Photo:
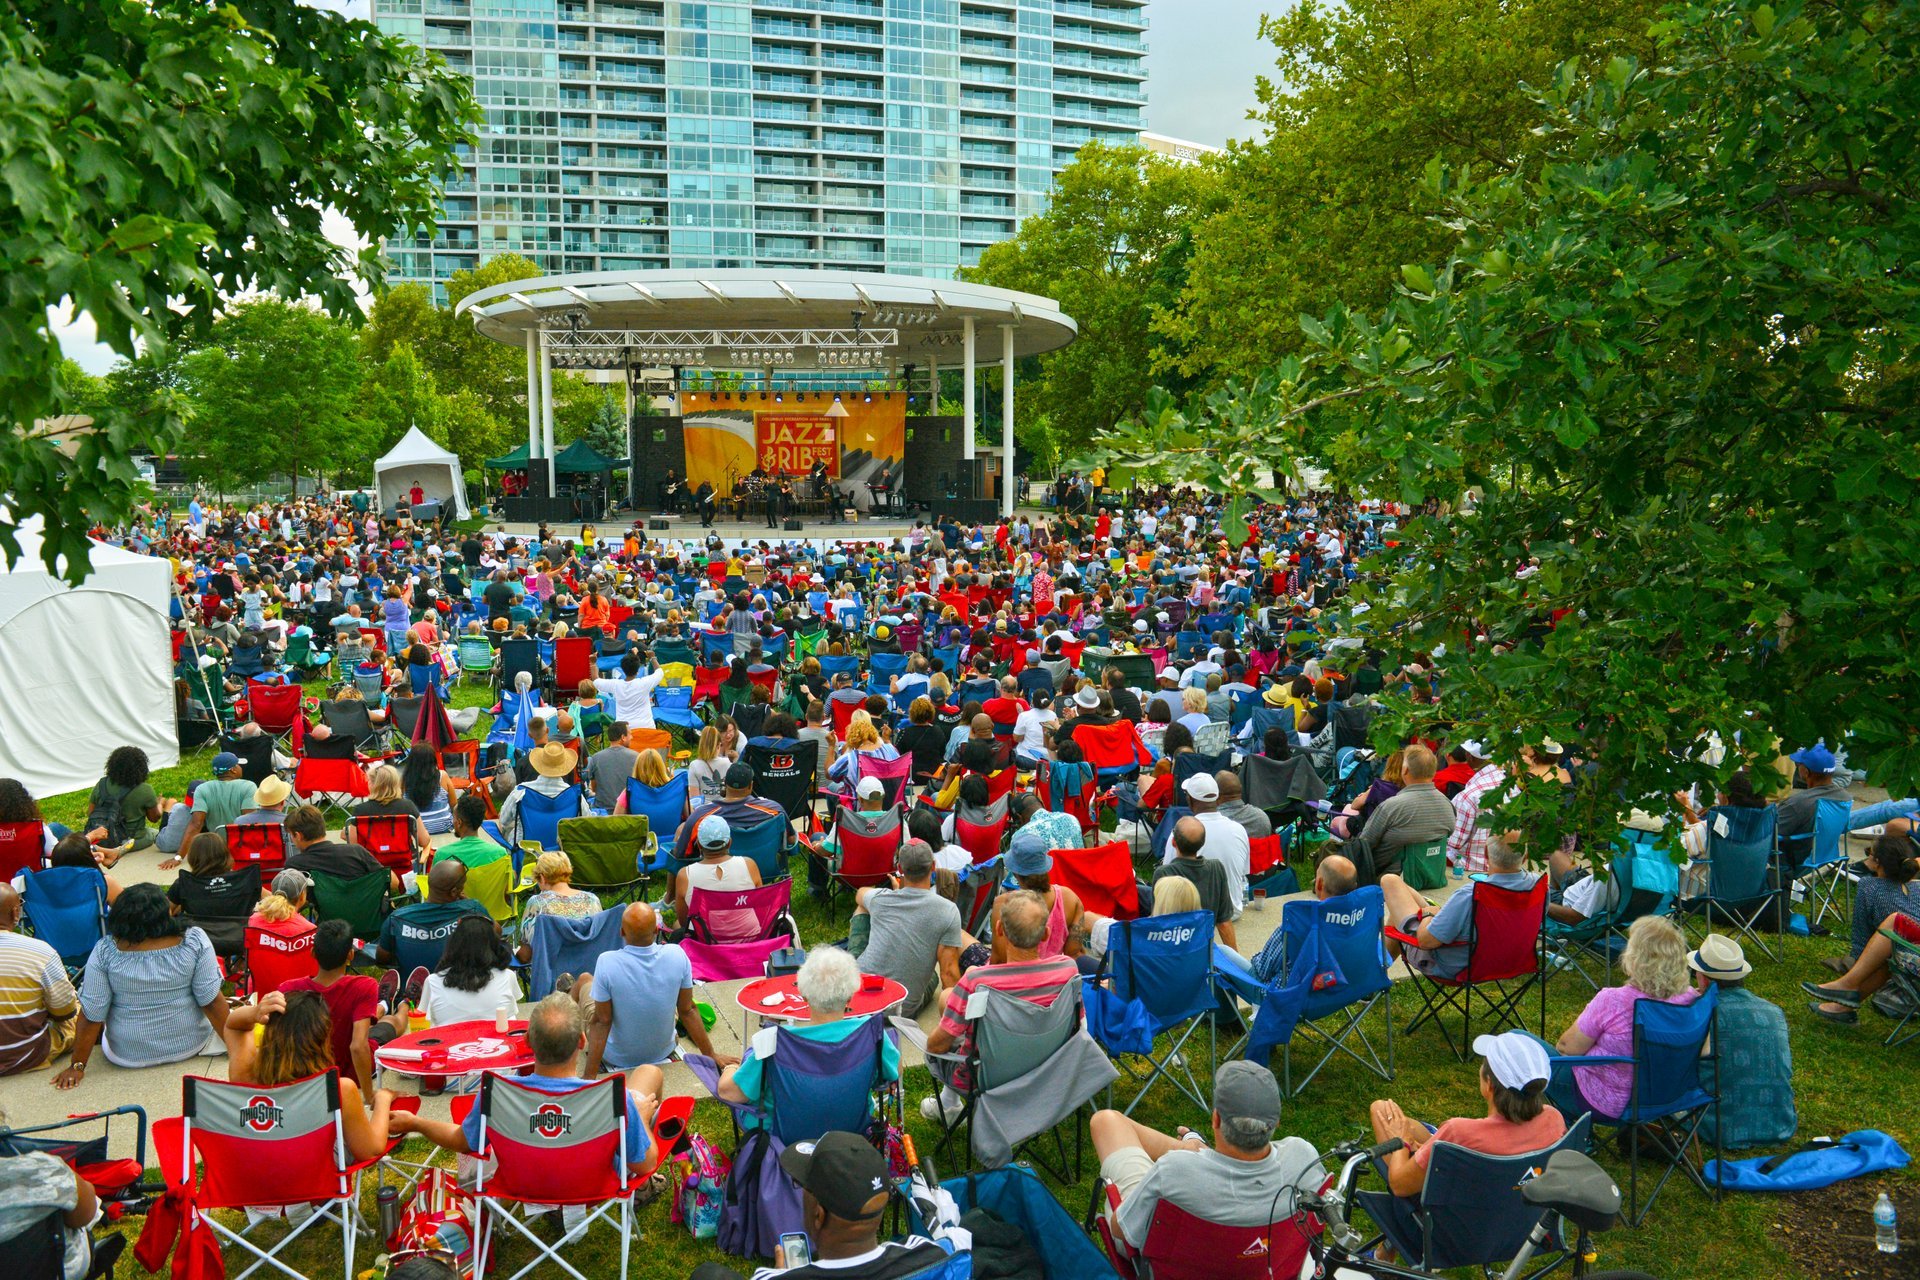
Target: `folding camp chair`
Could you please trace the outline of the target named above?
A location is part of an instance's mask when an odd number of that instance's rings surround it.
[[[562,820],[579,817],[583,792],[582,785],[575,782],[556,795],[549,796],[527,786],[519,790],[518,813],[522,840],[536,842],[543,850],[556,851],[561,848],[558,826]]]
[[[860,813],[843,804],[834,813],[835,850],[829,861],[830,876],[827,887],[830,908],[836,885],[851,891],[885,884],[892,872],[898,851],[904,839],[905,827],[901,808],[895,807],[875,813]]]
[[[649,820],[644,814],[563,818],[557,825],[557,841],[572,863],[572,887],[594,892],[604,904],[631,901],[646,888],[646,867],[657,854]]]
[[[343,821],[351,819],[351,802],[369,797],[370,792],[366,774],[355,758],[331,758],[310,753],[296,762],[292,789],[305,800],[327,811],[338,814]]]
[[[287,982],[312,976],[319,970],[313,952],[317,930],[311,927],[294,936],[284,936],[272,930],[249,923],[246,932],[248,986],[256,998],[278,990]]]
[[[554,641],[553,672],[551,684],[556,702],[560,701],[563,695],[577,690],[581,684],[596,677],[597,669],[594,639],[587,635],[568,635]]]
[[[1202,1080],[1210,1080],[1217,1053],[1216,1015],[1220,1003],[1212,980],[1214,920],[1209,912],[1191,912],[1132,920],[1114,919],[1101,972],[1110,979],[1112,994],[1122,1001],[1138,1002],[1150,1017],[1156,1047],[1162,1035],[1171,1037],[1163,1053],[1146,1052],[1149,1069],[1141,1073],[1117,1045],[1101,1042],[1116,1059],[1119,1067],[1140,1086],[1123,1113],[1130,1115],[1158,1080],[1166,1080],[1205,1112],[1211,1111],[1210,1095]],[[1196,1076],[1187,1045],[1204,1023],[1209,1032],[1206,1076]]]
[[[1592,1118],[1584,1115],[1575,1118],[1559,1141],[1546,1148],[1510,1156],[1495,1156],[1447,1142],[1433,1142],[1424,1187],[1417,1197],[1400,1197],[1387,1190],[1357,1192],[1354,1203],[1372,1217],[1397,1253],[1420,1271],[1428,1273],[1493,1266],[1519,1255],[1545,1211],[1524,1201],[1519,1189],[1558,1151],[1586,1151]],[[1568,1243],[1557,1234],[1550,1238],[1549,1253],[1529,1260],[1530,1275],[1539,1276],[1557,1267]]]
[[[1299,890],[1298,876],[1287,864],[1285,838],[1277,833],[1265,837],[1251,838],[1249,842],[1249,860],[1248,891],[1249,899],[1256,890],[1263,891],[1269,899],[1276,900]]]
[[[811,819],[817,791],[818,752],[812,742],[799,743],[795,746],[759,744],[748,742],[741,758],[754,770],[754,795],[781,805],[791,822]]]
[[[24,871],[39,869],[44,861],[46,845],[45,824],[38,821],[0,824],[0,882],[10,881]]]
[[[991,910],[1004,881],[1004,855],[996,855],[985,861],[976,863],[964,873],[960,881],[958,902],[963,928],[975,938],[990,936]]]
[[[369,815],[352,817],[346,830],[350,841],[366,849],[384,867],[392,872],[403,875],[415,871],[415,819],[408,814],[393,815]]]
[[[618,1074],[562,1093],[526,1086],[510,1076],[484,1072],[477,1103],[484,1149],[494,1158],[481,1164],[474,1190],[474,1275],[486,1275],[495,1224],[509,1224],[534,1250],[533,1258],[506,1280],[516,1280],[549,1261],[577,1280],[589,1280],[567,1257],[596,1220],[615,1224],[620,1238],[619,1280],[627,1278],[634,1229],[632,1195],[639,1181],[628,1173],[626,1130],[629,1104],[624,1077]],[[580,1206],[584,1219],[552,1245],[513,1212],[514,1206],[528,1204]],[[606,1274],[595,1268],[595,1280]]]
[[[105,874],[95,867],[55,867],[26,873],[20,898],[25,917],[34,935],[54,949],[70,972],[76,973],[84,967],[94,946],[104,937],[108,907]]]
[[[825,1042],[778,1024],[763,1026],[751,1041],[752,1051],[762,1070],[760,1095],[756,1104],[727,1103],[737,1127],[763,1128],[784,1145],[814,1141],[833,1130],[866,1134],[875,1114],[890,1122],[898,1121],[899,1089],[884,1077],[883,1043],[891,1036],[881,1017],[848,1018],[856,1026],[843,1038]],[[691,1054],[686,1063],[717,1097],[720,1071],[710,1058]]]
[[[790,824],[774,817],[763,821],[733,828],[731,850],[734,855],[752,859],[759,868],[764,885],[789,877],[788,857],[792,830]]]
[[[1138,890],[1131,853],[1125,841],[1116,841],[1085,849],[1058,849],[1053,851],[1053,863],[1049,873],[1049,883],[1071,889],[1082,901],[1088,911],[1120,921],[1134,920],[1141,915]]]
[[[372,724],[369,704],[363,700],[341,699],[321,703],[319,715],[333,737],[349,740],[358,750],[373,750],[385,732]]]
[[[978,808],[962,804],[955,808],[953,823],[954,842],[969,853],[973,865],[977,867],[996,857],[1001,853],[1009,820],[1009,798],[1003,798]]]
[[[295,1280],[305,1280],[306,1273],[285,1260],[290,1246],[318,1224],[339,1225],[344,1279],[354,1280],[359,1175],[386,1157],[354,1163],[348,1153],[336,1070],[331,1070],[290,1084],[268,1087],[187,1075],[182,1081],[182,1117],[161,1119],[154,1125],[155,1149],[169,1194],[183,1197],[195,1226],[212,1230],[219,1241],[244,1251],[254,1260],[232,1280],[242,1280],[265,1265]],[[311,1206],[311,1214],[296,1221],[267,1248],[250,1237],[260,1220],[248,1214],[243,1227],[229,1226],[215,1210],[284,1210],[296,1205]]]
[[[1121,779],[1136,776],[1141,768],[1152,766],[1153,760],[1140,740],[1137,726],[1124,719],[1105,726],[1090,725],[1075,728],[1072,737],[1081,748],[1086,762],[1094,767],[1098,781],[1104,786],[1110,786]]]
[[[716,667],[694,667],[694,681],[693,702],[698,704],[718,699],[724,682],[730,674],[730,667],[724,665]]]
[[[536,687],[543,683],[540,678],[540,666],[537,642],[531,638],[510,638],[502,641],[499,647],[499,670],[496,687],[502,691],[511,691],[517,687],[517,676],[523,672],[531,676]]]
[[[274,756],[275,740],[263,733],[259,734],[222,734],[219,743],[220,750],[233,753],[241,759],[241,777],[257,785],[275,772]]]
[[[890,682],[893,677],[906,674],[909,659],[906,653],[877,652],[870,655],[868,661],[869,675],[865,686],[868,692],[885,696],[889,693]]]
[[[378,936],[389,907],[390,873],[384,870],[348,879],[337,877],[321,872],[312,873],[312,902],[316,914],[321,920],[340,919],[347,921],[355,937],[370,940]]]
[[[1880,929],[1880,935],[1887,938],[1893,947],[1888,962],[1889,982],[1883,990],[1900,1003],[1896,1006],[1901,1011],[1883,1044],[1889,1047],[1900,1045],[1920,1036],[1920,945],[1901,936],[1896,930]],[[1875,1004],[1881,1003],[1876,995]]]
[[[702,943],[725,946],[762,942],[776,936],[799,937],[799,930],[791,914],[792,879],[784,879],[759,886],[740,890],[713,890],[696,887],[689,890],[686,927],[689,936]]]
[[[476,794],[482,801],[488,818],[497,817],[497,807],[493,798],[490,780],[482,772],[480,762],[481,743],[477,741],[460,741],[436,750],[441,767],[457,791],[463,795]],[[450,765],[459,765],[458,770]]]
[[[1083,836],[1093,830],[1096,824],[1093,813],[1095,789],[1095,771],[1084,763],[1065,763],[1048,760],[1041,761],[1037,770],[1037,788],[1039,797],[1047,810],[1070,814],[1078,822]]]
[[[705,726],[692,709],[693,690],[691,685],[669,685],[664,682],[653,691],[653,713],[656,723],[676,726],[693,732]]]
[[[287,845],[284,826],[277,822],[264,823],[231,823],[224,828],[229,854],[236,868],[256,866],[264,881],[286,865]]]
[[[913,757],[909,754],[886,760],[866,752],[855,752],[852,763],[851,780],[856,787],[859,781],[870,777],[880,779],[885,789],[885,800],[890,806],[902,803],[913,773]]]
[[[460,680],[472,679],[483,681],[491,677],[495,651],[485,635],[461,635],[457,642],[457,660]]]
[[[1448,876],[1445,853],[1447,842],[1445,838],[1406,846],[1400,852],[1399,874],[1409,887],[1422,892],[1445,888]]]
[[[839,696],[842,690],[828,696],[827,706],[836,739],[844,743],[853,715],[864,708],[864,696],[844,697]]]
[[[1466,966],[1456,977],[1439,977],[1410,965],[1412,987],[1424,1006],[1402,1032],[1409,1037],[1425,1022],[1433,1021],[1457,1059],[1465,1061],[1474,1039],[1471,1007],[1477,989],[1486,1008],[1485,1031],[1496,1032],[1506,1026],[1527,1028],[1519,1003],[1533,987],[1539,989],[1539,1019],[1535,1026],[1535,1034],[1544,1034],[1545,1004],[1541,943],[1549,883],[1543,875],[1527,890],[1508,889],[1480,880],[1460,891],[1470,893],[1468,930],[1464,938],[1451,946],[1465,948]],[[1456,1043],[1442,1014],[1447,1010],[1457,1011],[1463,1019],[1461,1039]],[[1418,940],[1389,925],[1385,935],[1415,949]]]
[[[1275,1046],[1283,1046],[1283,1087],[1287,1096],[1298,1096],[1336,1055],[1344,1054],[1385,1080],[1392,1080],[1394,1055],[1389,962],[1383,939],[1384,897],[1376,884],[1323,900],[1294,899],[1283,904],[1278,950],[1270,942],[1250,972],[1232,964],[1216,968],[1215,977],[1222,987],[1255,1007],[1254,1026],[1225,1056],[1244,1051],[1248,1059],[1263,1060]],[[1298,1085],[1293,1084],[1292,1047],[1303,1031],[1325,1049]],[[1377,1002],[1384,1006],[1385,1059],[1365,1031],[1363,1020]],[[1271,954],[1275,962],[1271,974],[1260,963]]]
[[[1695,1141],[1705,1142],[1701,1129],[1709,1112],[1715,1117],[1712,1145],[1716,1161],[1720,1154],[1719,1091],[1707,1081],[1721,1079],[1715,1030],[1718,989],[1712,986],[1686,1006],[1643,998],[1633,1004],[1633,1056],[1554,1056],[1555,1075],[1573,1068],[1608,1065],[1632,1067],[1632,1083],[1628,1103],[1617,1117],[1593,1112],[1592,1124],[1626,1132],[1631,1164],[1626,1219],[1636,1227],[1646,1220],[1659,1193],[1676,1169],[1683,1170],[1698,1188],[1718,1202],[1719,1188],[1709,1183],[1693,1155]],[[1638,1198],[1638,1174],[1643,1140],[1669,1164],[1642,1206]],[[1702,1061],[1715,1063],[1712,1075],[1701,1072]]]
[[[627,780],[625,794],[628,815],[645,817],[656,845],[643,868],[646,873],[670,867],[679,832],[686,815],[690,777],[684,770],[672,775],[667,784],[654,788],[633,777]]]
[[[245,694],[251,718],[263,731],[285,747],[290,754],[298,754],[306,722],[302,710],[302,687],[295,683],[274,683],[248,680]]]
[[[1846,842],[1852,802],[1848,797],[1828,797],[1817,801],[1813,830],[1804,836],[1779,840],[1783,881],[1788,884],[1794,901],[1805,900],[1804,912],[1809,925],[1821,925],[1830,912],[1843,924],[1849,917],[1844,890],[1854,882]]]
[[[1616,847],[1607,883],[1587,920],[1572,924],[1549,919],[1541,938],[1556,968],[1577,973],[1595,992],[1610,984],[1615,955],[1624,950],[1627,929],[1635,920],[1647,915],[1668,915],[1679,889],[1679,868],[1662,847],[1628,832]],[[1597,972],[1591,961],[1600,960]]]
[[[1044,1004],[986,986],[978,987],[963,1012],[972,1030],[965,1056],[928,1051],[925,1032],[911,1019],[896,1016],[890,1021],[903,1037],[922,1050],[936,1078],[949,1087],[958,1079],[968,1080],[957,1114],[938,1107],[941,1136],[937,1151],[943,1158],[962,1131],[966,1137],[964,1164],[1000,1168],[1022,1155],[1064,1183],[1078,1181],[1085,1135],[1079,1113],[1117,1077],[1117,1070],[1087,1032],[1082,1015],[1082,980],[1075,974]],[[1074,1154],[1070,1162],[1059,1126],[1070,1122],[1074,1129]],[[1036,1140],[1053,1137],[1053,1158]]]
[[[1780,887],[1775,851],[1776,812],[1772,806],[1761,808],[1715,806],[1706,812],[1705,823],[1708,881],[1704,894],[1679,897],[1677,904],[1685,916],[1704,915],[1706,932],[1713,932],[1716,914],[1774,962],[1782,958],[1759,925],[1768,912],[1776,910]]]
[[[1114,1186],[1097,1177],[1089,1213],[1093,1232],[1107,1251],[1108,1259],[1121,1280],[1276,1280],[1301,1275],[1307,1261],[1310,1235],[1320,1232],[1319,1220],[1296,1214],[1293,1196],[1284,1197],[1272,1207],[1280,1216],[1271,1225],[1235,1228],[1210,1222],[1162,1198],[1155,1207],[1146,1239],[1138,1250],[1131,1249],[1108,1216],[1118,1210],[1122,1197]],[[1097,1211],[1104,1202],[1107,1213]]]

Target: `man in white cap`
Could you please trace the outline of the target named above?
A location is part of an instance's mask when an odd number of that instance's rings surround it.
[[[1714,1028],[1715,1054],[1701,1066],[1702,1085],[1711,1090],[1718,1075],[1720,1105],[1710,1110],[1702,1126],[1702,1139],[1712,1141],[1717,1123],[1721,1146],[1728,1150],[1775,1145],[1792,1139],[1798,1127],[1787,1019],[1779,1007],[1744,988],[1752,969],[1737,941],[1717,933],[1709,933],[1687,959],[1696,990],[1718,989]]]
[[[1541,1150],[1560,1140],[1568,1128],[1560,1111],[1548,1102],[1547,1090],[1553,1069],[1545,1042],[1523,1031],[1515,1030],[1496,1035],[1480,1035],[1473,1040],[1473,1052],[1483,1058],[1479,1072],[1479,1090],[1487,1105],[1485,1116],[1450,1118],[1431,1133],[1390,1099],[1371,1103],[1370,1120],[1378,1143],[1398,1136],[1406,1146],[1386,1158],[1389,1187],[1397,1196],[1419,1197],[1426,1179],[1433,1141],[1442,1141],[1491,1155],[1510,1156]]]
[[[1213,774],[1201,772],[1186,779],[1181,785],[1189,806],[1206,831],[1206,839],[1199,856],[1219,861],[1226,870],[1229,890],[1236,918],[1244,907],[1250,867],[1250,840],[1246,828],[1219,811],[1220,791]],[[1170,837],[1166,846],[1160,850],[1160,861],[1169,861],[1175,854]]]

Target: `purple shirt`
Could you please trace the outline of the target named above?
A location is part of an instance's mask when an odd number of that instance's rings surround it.
[[[1632,1057],[1633,1051],[1633,1009],[1640,999],[1651,999],[1632,985],[1603,989],[1594,996],[1575,1023],[1575,1029],[1594,1040],[1591,1055]],[[1598,1110],[1609,1116],[1619,1116],[1630,1100],[1633,1076],[1631,1066],[1610,1065],[1574,1069],[1581,1095]],[[1696,1000],[1698,993],[1689,989],[1667,999],[1665,1003],[1687,1005]]]

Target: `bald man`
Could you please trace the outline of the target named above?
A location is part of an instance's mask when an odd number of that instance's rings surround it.
[[[1359,885],[1355,864],[1345,856],[1335,854],[1322,857],[1316,872],[1313,889],[1316,898],[1324,901],[1352,893]],[[1262,982],[1270,982],[1280,975],[1284,964],[1286,938],[1284,930],[1276,929],[1262,950],[1252,961],[1250,967],[1255,977]]]
[[[59,956],[46,942],[19,933],[23,907],[19,894],[8,884],[0,880],[0,1076],[45,1066],[72,1046],[77,1024],[77,997]]]
[[[386,918],[376,945],[377,963],[397,968],[405,976],[417,969],[437,970],[444,946],[461,919],[473,914],[492,919],[484,904],[465,896],[467,869],[463,863],[450,860],[436,861],[427,877],[427,899],[398,908]]]
[[[692,1000],[693,981],[689,961],[679,946],[658,942],[658,916],[646,903],[629,904],[621,916],[622,948],[599,956],[592,975],[593,1012],[588,1037],[586,1076],[666,1063],[679,1052],[675,1023],[697,1050],[723,1066],[739,1062],[738,1058],[716,1054]]]

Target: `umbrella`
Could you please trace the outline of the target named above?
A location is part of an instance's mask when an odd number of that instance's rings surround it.
[[[415,744],[424,743],[436,750],[444,749],[455,741],[455,735],[442,702],[435,682],[428,681],[420,695],[421,704],[412,739]]]

